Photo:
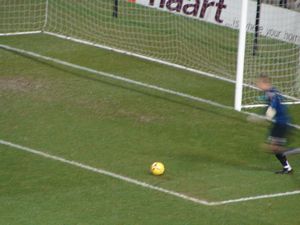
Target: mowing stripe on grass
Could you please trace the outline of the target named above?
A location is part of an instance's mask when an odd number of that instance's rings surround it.
[[[169,94],[182,97],[188,99],[207,104],[225,109],[232,110],[234,110],[234,108],[229,106],[224,105],[216,102],[198,97],[168,89],[153,85],[134,80],[126,78],[112,74],[101,71],[96,70],[86,67],[64,61],[50,57],[41,55],[37,53],[32,52],[21,49],[16,48],[6,45],[4,45],[0,44],[0,48],[28,56],[41,59],[47,61],[55,63],[76,69],[86,72],[89,72],[98,75],[121,81],[132,84],[150,89]],[[241,113],[262,118],[266,118],[263,116],[252,113],[241,111]],[[300,125],[294,124],[288,124],[291,126],[295,128],[300,130]]]
[[[27,147],[12,143],[4,140],[0,140],[0,144],[37,155],[50,159],[81,168],[82,169],[90,171],[101,174],[107,176],[133,184],[149,189],[157,191],[183,199],[197,204],[209,206],[214,206],[230,204],[255,200],[270,198],[280,197],[300,194],[300,190],[293,191],[289,192],[279,193],[265,195],[261,195],[249,197],[245,197],[241,198],[222,201],[215,201],[211,202],[188,196],[184,194],[170,190],[151,185],[141,181],[111,172],[103,169],[97,168],[77,162],[53,155]]]

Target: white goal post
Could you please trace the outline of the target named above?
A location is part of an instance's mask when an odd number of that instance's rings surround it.
[[[194,72],[203,75],[234,83],[236,84],[234,109],[239,110],[245,108],[263,106],[263,102],[257,98],[260,94],[255,85],[255,78],[262,73],[268,74],[277,88],[284,94],[287,104],[300,103],[300,10],[295,7],[299,6],[290,0],[284,4],[279,0],[130,0],[67,0],[10,0],[0,4],[0,36],[42,33],[127,54]]]

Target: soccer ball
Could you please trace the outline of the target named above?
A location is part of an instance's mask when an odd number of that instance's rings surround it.
[[[165,169],[164,165],[162,164],[164,163],[159,162],[155,162],[151,165],[150,170],[150,172],[154,175],[159,176],[157,175],[162,175],[164,173]]]

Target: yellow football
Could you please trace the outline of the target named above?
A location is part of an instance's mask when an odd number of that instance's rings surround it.
[[[163,163],[159,162],[154,162],[151,166],[150,168],[150,172],[154,175],[162,175],[164,172],[165,171],[165,167],[164,167]]]

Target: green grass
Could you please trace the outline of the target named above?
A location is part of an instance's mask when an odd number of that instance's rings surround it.
[[[0,139],[9,141],[83,163],[94,167],[101,168],[165,188],[210,201],[217,201],[256,195],[299,190],[300,174],[299,156],[291,157],[290,161],[296,172],[291,176],[275,176],[272,171],[281,167],[274,157],[263,152],[261,146],[267,134],[267,123],[257,124],[248,123],[244,115],[230,110],[226,110],[174,96],[153,91],[132,85],[1,50],[0,55],[1,68],[0,75]],[[221,224],[240,225],[255,224],[272,225],[276,224],[291,225],[299,224],[300,195],[254,201],[214,207],[200,205],[67,165],[0,145],[0,224],[100,224],[111,225],[122,224],[165,225],[202,224],[217,225]],[[43,35],[31,35],[15,37],[0,37],[0,43],[32,51],[84,66],[195,95],[232,106],[234,86],[230,84],[161,65]],[[153,161],[162,161],[166,166],[166,175],[159,177],[151,176],[147,171]],[[291,107],[295,122],[299,122],[299,107]],[[299,139],[294,138],[293,145],[300,145]],[[300,136],[297,130],[295,137]]]

